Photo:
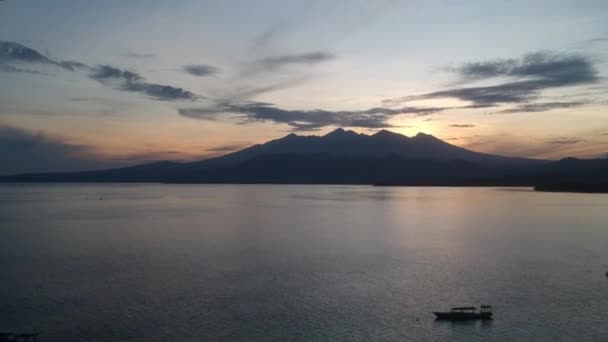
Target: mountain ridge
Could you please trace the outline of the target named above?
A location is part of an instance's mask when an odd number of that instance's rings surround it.
[[[553,161],[501,156],[476,152],[447,143],[431,135],[422,133],[409,137],[386,130],[379,131],[372,135],[362,134],[342,129],[337,129],[322,136],[301,136],[292,134],[221,156],[204,160],[183,163],[166,161],[115,169],[68,172],[23,174],[0,177],[0,182],[150,182],[183,183],[291,183],[414,185],[482,185],[531,186],[545,182],[558,183],[573,182],[608,182],[608,159],[590,160],[568,159]]]
[[[501,162],[520,162],[541,163],[547,161],[527,158],[501,156],[472,151],[448,143],[428,134],[420,133],[413,137],[408,137],[404,135],[386,130],[381,130],[372,135],[360,134],[352,131],[339,128],[322,136],[313,135],[301,136],[292,133],[281,138],[272,140],[265,143],[251,146],[242,150],[219,157],[204,160],[194,163],[204,163],[209,160],[234,158],[229,156],[247,154],[253,152],[268,154],[284,153],[305,154],[327,153],[337,155],[350,155],[381,156],[393,154],[411,158],[417,158],[447,160],[461,159],[466,160]]]

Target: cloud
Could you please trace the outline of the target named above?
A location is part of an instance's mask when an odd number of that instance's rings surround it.
[[[220,70],[216,67],[208,65],[199,64],[197,65],[188,65],[183,67],[183,70],[188,73],[194,76],[202,77],[205,76],[213,76],[217,74]]]
[[[225,145],[209,148],[204,151],[208,152],[230,152],[239,150],[249,146],[251,144],[231,144],[229,145]]]
[[[555,138],[557,139],[553,139],[546,141],[550,144],[563,144],[570,145],[585,141],[583,139],[573,138]]]
[[[608,42],[608,37],[596,37],[598,38],[591,39],[587,42],[594,43],[601,43]]]
[[[0,41],[0,62],[17,62],[40,63],[55,64],[56,62],[33,49],[27,47],[19,43],[6,41]]]
[[[448,126],[450,127],[457,128],[471,128],[476,127],[476,125],[470,124],[452,124]]]
[[[210,108],[182,108],[178,109],[179,114],[185,117],[208,120],[217,120],[227,113],[243,124],[262,121],[267,121],[291,126],[294,130],[305,131],[317,130],[324,127],[329,126],[371,128],[381,128],[394,127],[388,121],[396,115],[407,114],[419,116],[427,115],[449,109],[438,107],[405,107],[394,109],[377,107],[359,111],[330,111],[318,109],[314,110],[289,110],[278,108],[272,104],[260,102],[238,103],[222,103]]]
[[[589,59],[584,56],[575,54],[562,54],[554,52],[538,52],[525,55],[519,59],[499,59],[488,61],[466,63],[452,70],[465,79],[474,80],[485,79],[494,77],[505,76],[519,78],[537,78],[544,81],[549,85],[557,86],[582,83],[597,80],[597,73]]]
[[[99,65],[96,67],[92,68],[92,72],[89,77],[103,84],[113,86],[118,89],[123,91],[141,93],[146,95],[154,99],[164,101],[191,100],[196,100],[202,97],[184,89],[167,85],[163,85],[146,82],[142,76],[134,72],[124,70],[108,65]]]
[[[53,137],[42,133],[29,131],[14,127],[0,124],[0,155],[2,155],[2,163],[0,163],[0,175],[20,173],[37,172],[76,171],[121,166],[126,165],[105,161],[95,157],[93,149],[84,145],[74,144],[57,137]]]
[[[273,26],[265,30],[253,40],[251,49],[253,51],[265,48],[282,33],[291,26],[282,23],[278,23]]]
[[[186,161],[199,159],[213,154],[190,155],[181,151],[171,150],[154,150],[146,149],[137,152],[129,151],[122,151],[117,154],[102,154],[92,146],[69,142],[64,138],[7,125],[0,124],[0,153],[3,161],[0,165],[0,175],[7,175],[25,173],[48,172],[62,172],[95,170],[129,166],[144,163],[165,160],[181,160]]]
[[[177,87],[146,82],[145,78],[135,72],[123,70],[109,65],[98,65],[93,67],[77,61],[56,61],[42,54],[35,50],[15,42],[0,41],[0,71],[9,72],[25,72],[36,73],[33,71],[19,68],[5,63],[34,63],[52,65],[71,71],[85,70],[90,72],[89,77],[105,85],[112,86],[120,90],[144,94],[154,99],[162,101],[195,100],[205,98],[187,90]]]
[[[71,71],[75,71],[79,69],[88,69],[89,67],[85,64],[80,62],[74,61],[62,61],[58,62],[58,64],[65,69]]]
[[[103,156],[104,160],[123,163],[127,165],[131,165],[144,163],[148,163],[171,160],[174,161],[189,161],[193,159],[193,156],[184,153],[180,151],[170,150],[165,151],[159,150],[154,151],[149,151],[137,152],[115,155]],[[199,159],[198,155],[195,159]]]
[[[253,63],[245,65],[241,71],[240,76],[249,76],[260,73],[265,72],[277,71],[291,65],[313,65],[322,63],[333,59],[336,57],[330,53],[322,51],[314,51],[310,52],[266,57],[254,61]]]
[[[513,108],[506,109],[495,112],[501,114],[525,113],[536,112],[540,112],[549,111],[554,109],[573,108],[583,106],[587,104],[587,102],[581,101],[575,101],[571,102],[555,102],[533,103],[525,103],[517,106]]]
[[[82,104],[86,106],[86,113],[105,115],[113,115],[123,113],[132,107],[131,103],[120,101],[115,99],[109,98],[97,97],[94,96],[90,97],[79,97],[69,98],[68,101],[76,105]],[[82,110],[77,110],[78,114],[82,112]]]
[[[132,53],[127,53],[123,55],[128,58],[139,59],[147,59],[155,57],[156,55],[152,53],[136,53],[130,52]]]
[[[231,93],[224,97],[224,102],[237,102],[251,98],[256,96],[262,94],[279,90],[285,89],[296,86],[304,81],[308,78],[302,77],[293,77],[295,78],[290,78],[280,81],[276,81],[272,83],[263,85],[257,84],[253,86],[247,86],[243,88],[235,87],[235,89],[231,90]]]
[[[57,61],[50,58],[31,48],[16,42],[0,41],[0,64],[17,63],[31,63],[44,64],[58,66],[64,69],[71,71],[81,68],[85,68],[87,66],[82,63],[71,61]]]
[[[318,51],[314,51],[316,52],[311,52],[299,54],[277,56],[273,57],[269,57],[258,60],[258,63],[263,66],[268,70],[272,70],[291,64],[316,64],[330,60],[336,57],[326,52]]]
[[[453,98],[469,102],[478,108],[498,106],[502,104],[523,103],[539,98],[542,92],[546,90],[572,86],[589,85],[599,81],[598,73],[591,61],[584,56],[575,54],[563,54],[552,52],[539,52],[526,55],[519,59],[502,59],[480,62],[467,63],[455,68],[447,68],[447,70],[454,72],[465,82],[490,79],[500,77],[508,77],[509,81],[495,85],[486,86],[455,88],[432,92],[424,94],[385,100],[385,103],[400,103],[417,100],[445,98]]]
[[[34,70],[21,68],[10,65],[4,65],[0,64],[0,72],[14,73],[18,73],[37,74],[42,74],[44,73]]]

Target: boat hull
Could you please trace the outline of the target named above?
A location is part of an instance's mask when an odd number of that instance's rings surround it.
[[[438,320],[488,320],[492,319],[492,312],[480,312],[482,313],[476,312],[433,312]]]

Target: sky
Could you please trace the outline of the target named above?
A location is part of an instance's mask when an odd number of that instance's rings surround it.
[[[188,0],[162,1],[0,0],[0,153],[3,159],[0,174],[91,169],[123,166],[158,160],[188,161],[209,158],[294,133],[301,135],[322,135],[340,126],[366,135],[385,129],[411,136],[423,132],[468,149],[501,155],[551,159],[567,157],[592,158],[608,156],[608,1],[410,1],[404,0],[300,1]]]

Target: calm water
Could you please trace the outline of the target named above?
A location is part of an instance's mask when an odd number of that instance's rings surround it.
[[[42,341],[269,341],[548,340],[608,340],[608,235],[608,195],[535,193],[526,189],[466,188],[381,188],[361,186],[177,185],[1,185],[0,190],[0,331],[40,331]],[[431,311],[457,305],[482,304],[494,304],[496,320],[488,323],[435,322]]]

